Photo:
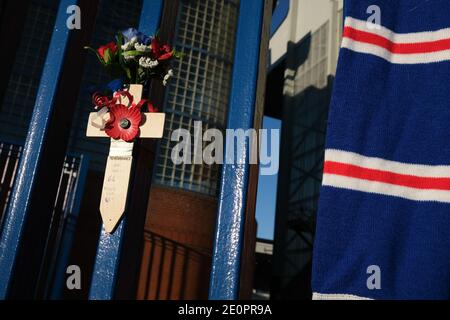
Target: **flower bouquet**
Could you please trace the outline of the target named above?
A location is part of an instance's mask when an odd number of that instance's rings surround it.
[[[180,58],[181,54],[177,52],[167,44],[161,43],[158,37],[150,37],[132,27],[117,34],[116,40],[102,46],[96,50],[90,47],[84,47],[96,55],[99,61],[110,74],[113,80],[101,89],[96,90],[92,95],[92,101],[97,112],[97,116],[91,120],[93,125],[102,130],[113,139],[119,139],[129,142],[133,141],[139,134],[139,129],[142,119],[142,107],[146,105],[149,113],[157,111],[149,101],[141,98],[142,87],[153,79],[159,79],[165,87],[174,73],[170,67],[173,59]]]

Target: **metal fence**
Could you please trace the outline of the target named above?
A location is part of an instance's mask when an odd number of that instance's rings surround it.
[[[13,185],[14,180],[16,175],[20,157],[22,152],[22,146],[18,145],[1,142],[0,145],[0,170],[1,174],[0,187],[0,227],[2,224],[2,220],[7,207],[7,205]]]
[[[65,270],[59,270],[60,266],[64,266],[69,254],[76,225],[79,208],[84,187],[84,182],[88,164],[86,157],[79,155],[66,155],[59,181],[58,191],[55,200],[53,209],[51,226],[48,231],[45,255],[43,259],[39,281],[44,296],[52,296],[57,297],[61,289],[60,286],[59,274]],[[23,150],[23,146],[16,144],[4,142],[0,142],[0,230],[2,229],[3,223],[3,218],[6,211],[16,176],[18,167]]]
[[[21,145],[3,142],[0,142],[0,174],[1,178],[0,183],[0,220],[4,216],[17,172],[17,170],[23,148]],[[73,195],[76,184],[82,158],[82,156],[67,155],[65,159],[60,178],[59,186],[54,208],[55,212],[63,214],[67,214],[70,206],[73,200]]]

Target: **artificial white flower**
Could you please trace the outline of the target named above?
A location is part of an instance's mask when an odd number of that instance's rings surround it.
[[[144,44],[136,43],[135,43],[134,47],[137,51],[144,52],[149,52],[151,50],[151,46],[148,46]]]
[[[135,44],[137,43],[137,37],[133,37],[131,40],[121,46],[122,51],[127,51],[135,48]]]
[[[135,56],[128,56],[124,55],[124,59],[126,62],[133,61],[135,60]]]
[[[139,60],[139,65],[145,68],[155,68],[160,63],[156,60],[152,60],[151,58],[147,57],[141,57]]]
[[[172,69],[170,69],[170,71],[169,69],[167,73],[164,77],[164,81],[165,79],[166,81],[170,79],[174,74]]]
[[[168,81],[174,74],[173,70],[171,68],[164,77],[163,80],[163,85],[166,86],[168,82]]]

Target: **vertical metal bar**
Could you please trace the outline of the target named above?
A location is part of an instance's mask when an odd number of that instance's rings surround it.
[[[74,241],[76,225],[82,201],[89,165],[89,155],[82,155],[77,172],[75,187],[72,194],[69,198],[71,198],[68,213],[65,219],[61,241],[55,266],[55,274],[50,294],[50,299],[61,299],[65,281],[66,271],[73,242]]]
[[[143,0],[141,12],[139,30],[145,34],[150,36],[155,35],[159,28],[164,2],[163,0]]]
[[[0,220],[0,231],[2,227],[3,229],[3,224],[5,213],[6,212],[9,201],[13,187],[19,163],[22,155],[23,149],[23,148],[24,147],[15,145],[15,148],[17,148],[14,163],[13,169],[11,175],[9,179],[9,184],[7,188],[7,192],[5,200],[5,207],[3,208],[2,217]],[[14,158],[14,153],[13,156]]]
[[[100,236],[89,296],[90,300],[109,300],[114,298],[115,288],[117,278],[125,227],[126,217],[124,217],[113,234],[107,234],[103,227]],[[159,28],[164,0],[143,0],[142,8],[141,12],[139,30],[148,35],[154,35]]]
[[[211,273],[209,298],[215,300],[229,300],[238,298],[241,255],[243,245],[245,212],[249,174],[249,145],[248,141],[243,150],[232,150],[236,164],[223,164],[217,221]],[[253,128],[260,50],[261,33],[264,13],[265,1],[240,1],[240,8],[233,71],[230,102],[228,113],[228,129],[241,129],[245,130]],[[225,155],[229,152],[230,145],[227,143],[225,147]]]
[[[5,299],[8,292],[17,256],[22,233],[27,216],[32,192],[35,182],[34,178],[42,156],[48,127],[51,119],[57,89],[69,39],[69,30],[66,26],[67,15],[66,11],[68,6],[77,4],[78,0],[61,0],[58,10],[57,16],[39,87],[26,141],[18,172],[17,178],[4,222],[4,226],[0,239],[0,299]]]

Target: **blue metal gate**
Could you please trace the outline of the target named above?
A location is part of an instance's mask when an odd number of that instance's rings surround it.
[[[77,5],[80,1],[72,0],[61,0],[52,37],[36,100],[28,134],[17,169],[17,176],[10,199],[10,204],[4,215],[4,227],[0,239],[0,300],[7,297],[25,224],[28,219],[31,195],[35,192],[35,176],[46,150],[45,145],[49,134],[48,129],[54,120],[56,96],[71,32],[66,28],[67,8],[72,5]],[[210,287],[210,299],[237,299],[239,295],[241,257],[244,240],[245,219],[250,169],[247,144],[244,151],[238,149],[233,152],[245,155],[238,165],[223,165],[222,175]],[[272,0],[240,1],[239,17],[230,102],[228,114],[228,128],[245,130],[255,126],[255,105],[262,107],[261,96],[257,96],[259,82],[264,77],[266,65],[259,58],[265,55],[267,48],[265,43],[261,46],[261,35],[269,32],[266,12],[271,6]],[[119,226],[113,234],[109,235],[102,230],[100,237],[89,299],[114,299],[115,288],[127,221],[123,219]],[[164,0],[143,0],[139,29],[146,34],[155,34],[159,27]],[[59,231],[63,248],[59,248],[52,264],[56,269],[63,268],[67,259],[65,246],[70,246],[71,242],[68,230],[71,230],[70,215],[65,215],[67,222]],[[75,199],[79,199],[79,185],[69,192],[73,198],[64,196],[64,205],[70,208],[69,212],[78,211]],[[52,297],[57,298],[62,286],[63,278],[56,276],[48,290]],[[77,178],[78,183],[82,184],[82,178]]]
[[[86,175],[88,170],[89,160],[86,156],[80,155],[67,155],[64,162],[59,181],[58,190],[54,204],[52,224],[48,234],[46,254],[40,275],[40,281],[43,282],[46,297],[57,299],[61,297],[65,273],[71,247],[73,242],[76,224],[82,199]],[[23,146],[16,144],[0,142],[0,231],[2,230],[3,224],[3,217],[7,209],[12,189],[17,177],[17,170],[19,162],[22,156]]]

